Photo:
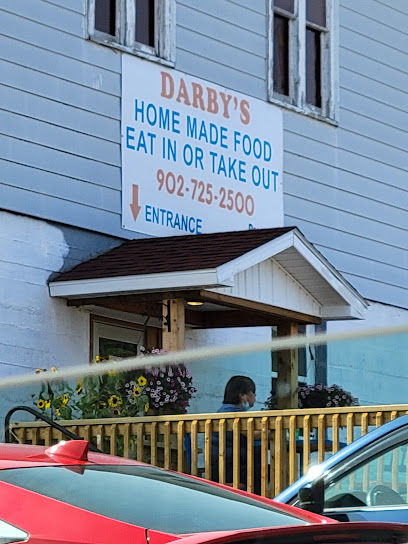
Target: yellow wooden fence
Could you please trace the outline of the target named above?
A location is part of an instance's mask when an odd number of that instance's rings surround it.
[[[320,409],[260,411],[256,412],[196,414],[152,417],[76,420],[57,422],[72,432],[89,441],[107,453],[119,455],[175,470],[210,479],[211,475],[211,447],[212,433],[219,433],[219,481],[239,488],[239,446],[241,433],[247,436],[247,490],[253,492],[254,484],[253,472],[254,464],[254,435],[260,435],[261,465],[261,495],[273,497],[307,471],[311,463],[322,462],[326,456],[338,451],[344,444],[348,444],[373,429],[408,412],[408,405],[381,405]],[[64,438],[59,431],[41,422],[12,423],[11,432],[14,442],[51,445]],[[227,432],[232,432],[234,448],[233,459],[233,482],[225,482]]]

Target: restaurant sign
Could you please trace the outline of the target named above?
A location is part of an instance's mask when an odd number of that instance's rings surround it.
[[[276,106],[151,62],[124,54],[122,61],[122,226],[126,229],[156,236],[184,235],[259,228],[279,227],[283,225],[283,202],[282,179],[283,143],[282,112]]]

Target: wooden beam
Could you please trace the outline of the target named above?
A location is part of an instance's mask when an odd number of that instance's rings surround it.
[[[67,305],[76,307],[85,306],[92,306],[108,308],[113,310],[141,315],[146,315],[156,318],[162,318],[162,300],[186,300],[193,299],[230,309],[231,310],[209,311],[186,309],[185,318],[185,323],[195,327],[206,328],[240,327],[253,326],[272,326],[289,321],[301,324],[319,324],[321,319],[311,315],[293,311],[259,302],[213,292],[202,289],[203,290],[160,292],[86,298],[67,300]]]
[[[299,323],[314,324],[321,324],[321,318],[307,314],[290,310],[256,301],[253,301],[229,295],[204,290],[200,290],[198,297],[198,299],[203,301],[239,309],[257,312],[261,314],[278,316],[287,320]]]
[[[162,347],[167,351],[179,351],[184,350],[185,344],[185,299],[169,299],[163,300],[162,339]]]
[[[290,350],[282,350],[278,352],[277,357],[278,364],[277,391],[277,405],[279,409],[290,409],[298,407],[297,391],[298,383],[298,349],[292,349]],[[277,326],[277,333],[279,337],[298,335],[298,324],[293,322],[288,322]]]

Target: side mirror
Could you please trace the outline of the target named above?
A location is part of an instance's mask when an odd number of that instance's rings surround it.
[[[296,505],[305,510],[313,512],[313,513],[322,514],[324,510],[324,478],[320,478],[309,483],[302,487],[299,491],[299,503],[300,504]]]

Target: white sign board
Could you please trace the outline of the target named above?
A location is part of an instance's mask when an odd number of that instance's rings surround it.
[[[126,229],[157,236],[184,235],[283,226],[283,202],[282,179],[283,145],[282,111],[270,104],[160,65],[124,54],[122,69],[122,226]]]

